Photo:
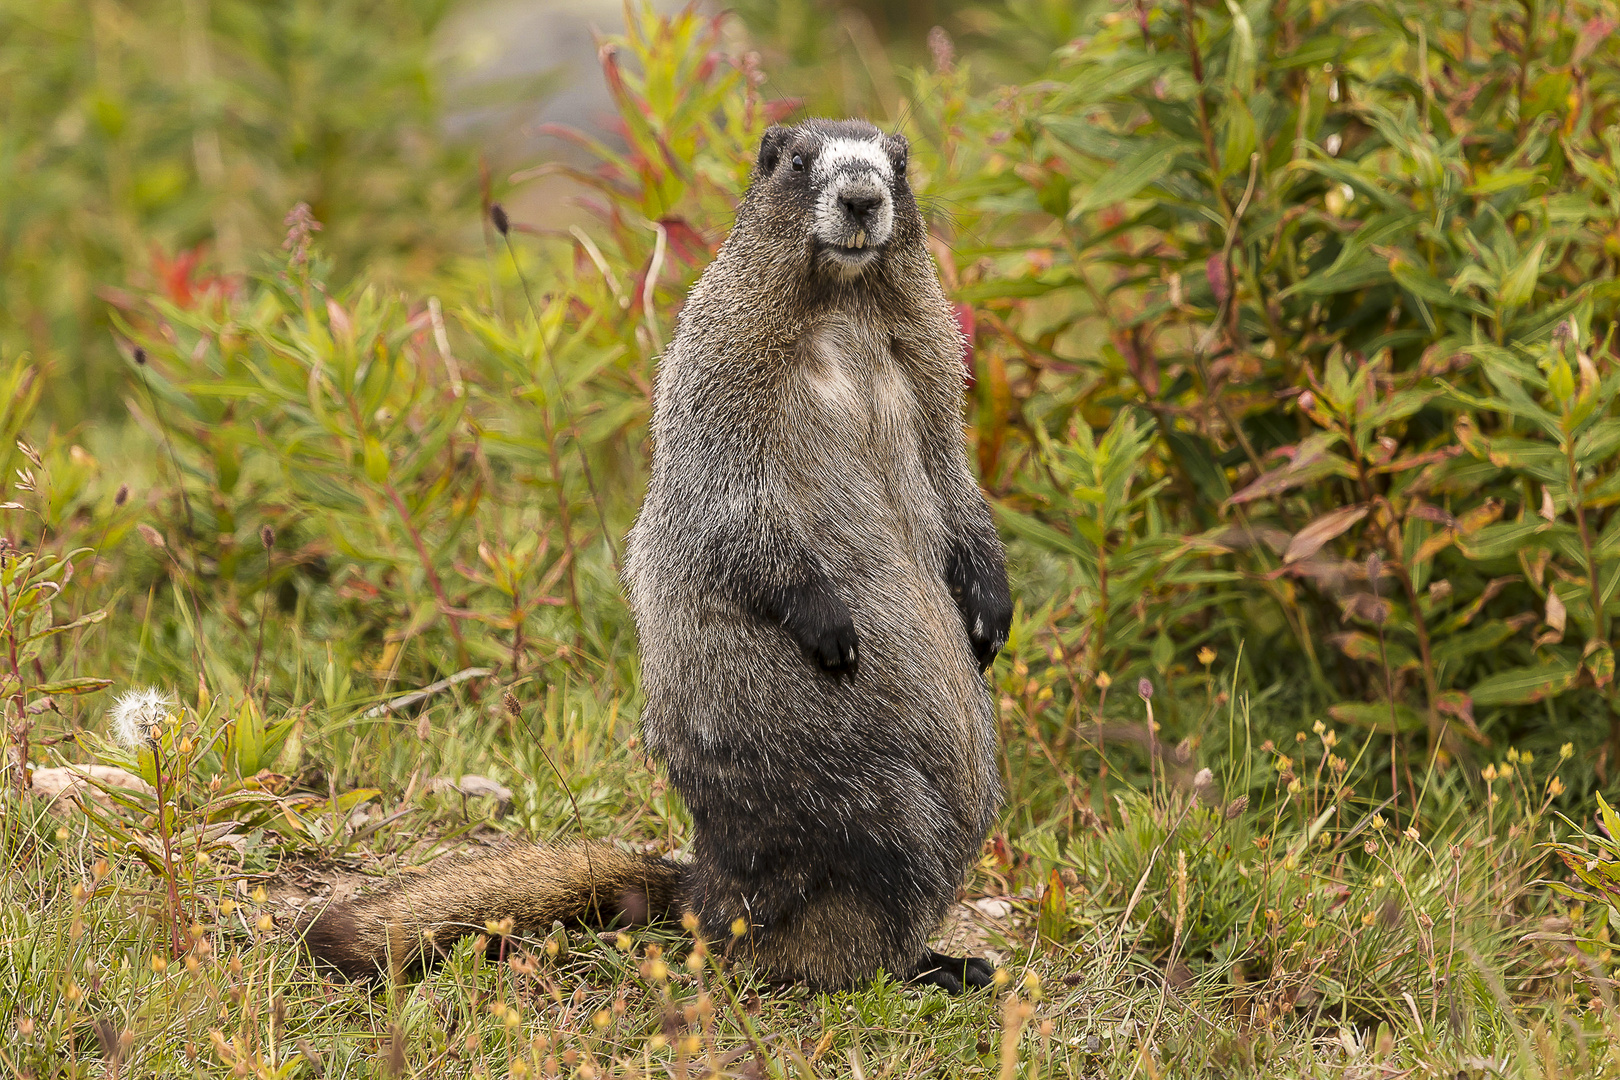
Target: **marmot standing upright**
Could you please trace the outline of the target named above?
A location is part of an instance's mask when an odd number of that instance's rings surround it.
[[[512,918],[520,931],[544,930],[556,918],[643,916],[687,907],[708,939],[728,941],[739,918],[749,929],[740,944],[765,975],[829,989],[859,984],[879,971],[956,990],[989,981],[985,962],[944,957],[927,947],[976,856],[999,802],[993,703],[981,673],[1004,644],[1012,613],[1001,545],[966,458],[962,427],[963,343],[928,251],[926,228],[906,179],[907,143],[864,122],[815,120],[767,131],[734,228],[690,295],[656,379],[651,487],[631,536],[626,575],[641,642],[646,746],[664,762],[693,819],[692,862],[683,865],[594,845],[525,849],[449,866],[384,893],[324,912],[305,934],[316,956],[356,976],[419,958],[493,919]]]

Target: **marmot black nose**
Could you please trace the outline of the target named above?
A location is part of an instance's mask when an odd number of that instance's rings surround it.
[[[857,224],[864,224],[872,213],[881,205],[882,197],[877,193],[852,193],[839,196],[839,203]]]

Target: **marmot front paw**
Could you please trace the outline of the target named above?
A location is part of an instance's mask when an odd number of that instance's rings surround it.
[[[1013,607],[1004,568],[998,560],[991,566],[981,566],[962,555],[952,559],[948,572],[948,584],[961,612],[971,647],[982,670],[987,669],[1006,642],[1010,629]]]
[[[800,597],[800,602],[792,607],[784,624],[810,659],[824,670],[833,675],[854,674],[859,666],[858,641],[851,613],[843,601],[831,594],[812,595]]]

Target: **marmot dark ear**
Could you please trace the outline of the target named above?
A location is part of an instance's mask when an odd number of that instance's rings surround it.
[[[765,133],[761,142],[758,159],[758,172],[763,176],[773,172],[780,159],[782,151],[791,135],[790,129],[774,124]]]

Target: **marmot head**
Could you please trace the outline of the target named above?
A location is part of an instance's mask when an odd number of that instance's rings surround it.
[[[843,281],[851,281],[882,261],[891,242],[920,233],[921,221],[906,176],[909,143],[900,135],[889,135],[865,121],[832,121],[811,119],[792,127],[772,126],[763,136],[748,198],[769,221],[773,233],[797,232],[809,248],[813,268]]]

